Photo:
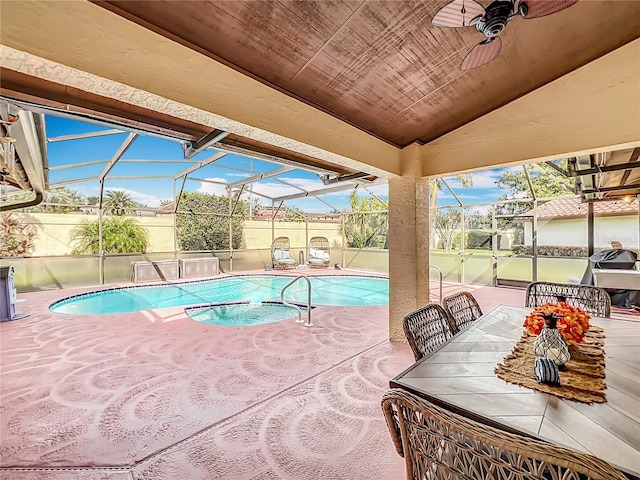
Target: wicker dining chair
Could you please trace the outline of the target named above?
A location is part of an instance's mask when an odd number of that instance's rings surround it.
[[[403,319],[403,329],[416,360],[431,353],[453,336],[450,327],[451,322],[444,308],[436,304],[429,304],[405,315]]]
[[[527,286],[525,301],[525,306],[534,308],[549,303],[556,303],[560,301],[564,302],[574,307],[577,307],[593,315],[601,317],[610,317],[611,309],[611,300],[607,292],[602,288],[585,285],[565,284],[546,282],[532,282]]]
[[[453,321],[451,325],[451,329],[454,334],[469,327],[473,322],[483,314],[481,309],[475,297],[469,292],[464,291],[448,296],[442,300],[442,304],[449,316]]]
[[[542,441],[503,431],[477,422],[435,405],[401,389],[392,389],[383,395],[382,408],[395,447],[399,455],[405,458],[407,480],[427,479],[441,480],[500,479],[521,480],[624,480],[628,478],[603,460],[593,456],[550,444]]]

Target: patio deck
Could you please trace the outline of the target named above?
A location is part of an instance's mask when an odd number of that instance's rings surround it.
[[[24,319],[0,324],[1,391],[0,430],[2,437],[0,479],[36,479],[172,479],[396,479],[404,477],[404,460],[395,453],[380,408],[380,399],[391,378],[414,362],[410,347],[388,342],[388,307],[319,307],[314,310],[314,328],[306,328],[292,321],[250,327],[234,328],[203,324],[190,320],[181,308],[95,316],[68,315],[49,312],[48,305],[60,297],[93,289],[23,293],[19,311],[30,314]],[[472,290],[485,312],[497,304],[523,305],[524,294],[522,290],[445,284],[444,295],[465,289]]]

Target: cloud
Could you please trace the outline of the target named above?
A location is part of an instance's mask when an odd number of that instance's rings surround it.
[[[301,206],[296,205],[297,207],[301,209],[307,213],[323,214],[327,213],[331,213],[332,209],[327,206],[323,204],[321,207],[315,208],[304,208]]]
[[[253,191],[272,198],[277,198],[282,196],[286,196],[294,194],[304,194],[304,191],[314,191],[323,187],[322,181],[310,179],[290,177],[283,177],[280,179],[300,189],[297,189],[279,182],[270,179],[252,184]]]
[[[253,183],[253,191],[274,198],[307,192],[316,192],[325,189],[329,189],[341,185],[340,183],[333,184],[325,186],[320,179],[315,179],[288,177],[281,177],[282,180],[303,190],[296,189],[273,180],[269,180]],[[346,189],[342,191],[334,191],[322,194],[323,193],[316,194],[322,198],[348,198],[355,184],[344,183]],[[367,186],[367,190],[377,196],[388,197],[388,184],[379,184],[381,185]],[[362,186],[358,188],[359,195],[364,196],[369,196]]]
[[[75,190],[77,191],[86,197],[91,196],[99,196],[99,188],[97,185],[85,184],[79,184],[67,188],[71,190]]]
[[[384,184],[380,184],[371,186],[364,184],[358,187],[358,194],[361,196],[368,196],[372,194],[379,197],[384,200],[384,199],[388,198],[389,192],[388,184],[386,183]],[[349,194],[351,193],[349,190]]]
[[[473,185],[468,189],[477,188],[496,188],[496,182],[503,172],[504,168],[499,170],[491,170],[472,173]],[[460,180],[454,177],[445,177],[446,182],[455,190],[458,189],[464,189]]]
[[[247,199],[252,191],[263,196],[274,198],[298,194],[304,195],[305,191],[308,192],[320,190],[323,188],[330,188],[334,185],[326,186],[318,179],[301,178],[293,177],[281,177],[282,180],[293,186],[286,185],[273,179],[269,179],[245,185],[243,192],[242,198]],[[205,178],[213,183],[201,182],[197,191],[203,193],[221,195],[226,195],[226,189],[224,184],[228,183],[224,177]],[[349,189],[341,192],[331,192],[321,196],[344,198],[347,199],[351,192]],[[388,195],[388,189],[386,185],[381,185],[367,188],[374,193],[378,191],[383,195]],[[362,190],[362,195],[366,195],[366,191]],[[268,200],[263,198],[264,202]]]
[[[324,185],[320,179],[301,178],[293,177],[278,177],[282,180],[286,182],[308,191],[312,191],[320,189],[324,187]]]
[[[484,215],[492,211],[492,207],[493,209],[492,205],[478,205],[476,206],[470,206],[466,211],[468,215],[468,213],[477,212]]]
[[[227,173],[226,176],[230,177],[234,177],[247,178],[251,176],[250,174],[246,173]]]
[[[245,190],[249,189],[255,192],[270,198],[275,198],[292,194],[303,193],[296,189],[280,183],[270,181],[272,182],[255,183],[250,186],[245,187]]]
[[[212,182],[217,182],[219,183],[200,182],[200,186],[197,190],[197,192],[208,194],[217,195],[227,195],[226,186],[222,185],[227,183],[226,179],[218,177],[212,178],[206,178],[205,180]]]

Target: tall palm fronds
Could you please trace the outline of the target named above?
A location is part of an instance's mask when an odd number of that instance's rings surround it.
[[[430,180],[429,187],[429,196],[430,242],[432,248],[437,248],[436,238],[438,238],[436,234],[439,229],[442,232],[447,230],[443,229],[442,218],[438,219],[437,202],[437,198],[438,192],[442,190],[443,183],[438,179]],[[460,182],[462,188],[468,188],[473,186],[473,178],[471,174],[463,174],[453,177]],[[452,246],[452,242],[447,242],[446,245]]]
[[[437,205],[437,196],[438,192],[442,190],[442,183],[439,179],[435,179],[430,182],[430,210],[434,211]],[[465,189],[473,186],[473,178],[471,174],[463,174],[453,177],[460,182],[461,186]]]
[[[139,205],[129,196],[129,194],[121,190],[108,190],[103,201],[103,206],[110,209],[112,215],[117,216],[123,216],[128,214],[130,215],[135,213],[134,208]]]
[[[387,244],[388,220],[387,205],[376,198],[359,198],[355,190],[350,196],[351,213],[345,214],[344,221],[340,228],[340,233],[344,236],[349,247],[362,248],[386,248]]]
[[[69,189],[65,187],[61,187],[45,191],[43,197],[43,202],[37,206],[29,207],[26,211],[36,212],[57,213],[66,213],[75,211],[79,211],[79,207],[85,204],[84,196],[78,191]]]

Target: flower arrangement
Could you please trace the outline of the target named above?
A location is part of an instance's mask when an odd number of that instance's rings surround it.
[[[549,303],[536,308],[527,316],[523,325],[530,334],[539,335],[545,325],[545,321],[542,315],[555,315],[559,317],[557,321],[557,329],[568,344],[579,344],[583,342],[584,338],[584,332],[589,329],[590,325],[589,321],[590,315],[579,308],[571,306],[564,302],[560,302],[556,304]]]

